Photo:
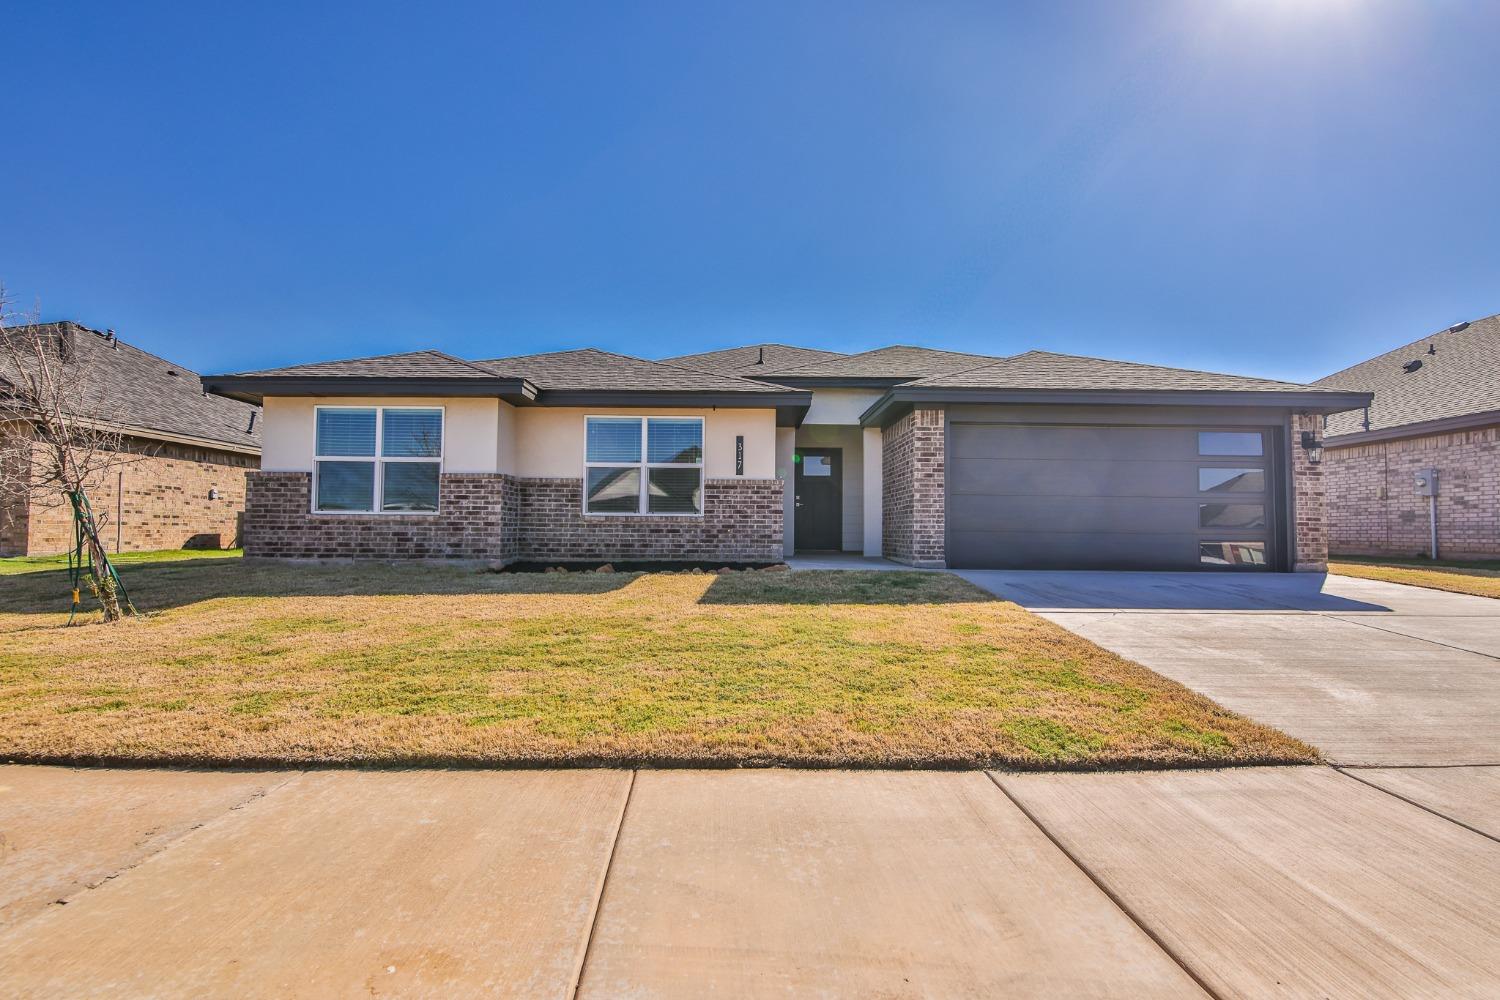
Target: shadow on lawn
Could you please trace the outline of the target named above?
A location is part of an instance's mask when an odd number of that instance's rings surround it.
[[[996,602],[1000,598],[950,574],[912,571],[864,570],[806,570],[773,574],[758,572],[724,574],[716,577],[699,600],[700,605],[814,605],[819,604],[904,605]]]
[[[219,598],[248,597],[285,598],[330,596],[529,595],[588,596],[622,589],[640,576],[632,573],[507,574],[486,572],[469,565],[445,565],[437,563],[277,563],[227,559],[198,562],[145,564],[121,568],[121,576],[133,602],[142,611],[160,611]],[[0,614],[51,614],[68,611],[71,590],[66,570],[46,570],[0,578]],[[92,611],[97,604],[85,594],[85,608]]]

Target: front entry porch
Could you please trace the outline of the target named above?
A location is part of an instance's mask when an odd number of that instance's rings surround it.
[[[824,558],[842,553],[882,560],[882,439],[880,429],[841,424],[804,424],[801,428],[778,431],[777,475],[786,483],[784,502],[784,555]]]

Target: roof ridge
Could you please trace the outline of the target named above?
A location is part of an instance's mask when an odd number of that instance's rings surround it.
[[[717,371],[696,368],[589,347],[579,348],[506,358],[488,359],[486,363],[500,364],[506,361],[525,361],[550,356],[590,354],[605,358],[615,358],[648,365],[701,378],[706,377],[759,389],[766,386],[791,391],[787,388],[765,380],[753,379]]]
[[[201,377],[200,373],[180,363],[149,351],[120,337],[118,333],[110,330],[100,330],[71,319],[64,319],[32,324],[13,324],[5,329],[28,326],[45,327],[60,327],[71,326],[119,346],[125,347],[139,354],[156,360],[186,375]]]
[[[737,382],[750,383],[758,385],[776,385],[762,380],[745,378],[741,376],[693,368],[664,361],[655,361],[648,359],[637,359],[632,360],[640,360],[649,361],[649,363],[673,370],[696,375],[708,374],[718,378],[732,379]],[[611,355],[622,357],[632,357],[625,355]],[[611,352],[599,352],[607,355]]]
[[[987,357],[986,363],[969,368],[961,369],[942,373],[937,376],[920,376],[908,381],[917,381],[929,377],[940,377],[944,378],[958,376],[990,368],[1013,361],[1028,354],[1045,353],[1033,350],[1021,354],[996,357],[991,356],[973,355],[977,357]]]
[[[890,344],[884,346],[848,354],[843,354],[833,358],[827,358],[781,370],[776,374],[791,375],[799,374],[810,368],[827,365],[842,361],[848,361],[895,350],[921,351],[931,354],[953,357],[983,358],[997,362],[1005,358],[960,351],[954,351],[911,344]],[[912,379],[928,377],[924,375],[915,375]]]
[[[416,353],[427,353],[440,358],[458,363],[490,376],[501,376],[501,374],[480,364],[437,350],[428,350],[424,352],[412,352]]]

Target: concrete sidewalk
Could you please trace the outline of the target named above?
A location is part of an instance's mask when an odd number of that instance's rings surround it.
[[[0,766],[0,978],[7,996],[449,996],[479,994],[526,997],[871,996],[1493,996],[1500,992],[1500,851],[1495,804],[1453,798],[1454,820],[1406,800],[1415,792],[1440,805],[1442,788],[1414,786],[1411,774],[1307,768],[1081,775],[776,771],[446,771],[213,773],[93,770]]]

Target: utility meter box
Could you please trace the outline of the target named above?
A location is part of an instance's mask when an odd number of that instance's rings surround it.
[[[1420,496],[1436,496],[1438,492],[1438,482],[1439,474],[1436,468],[1418,469],[1414,475],[1414,482],[1416,494]]]

